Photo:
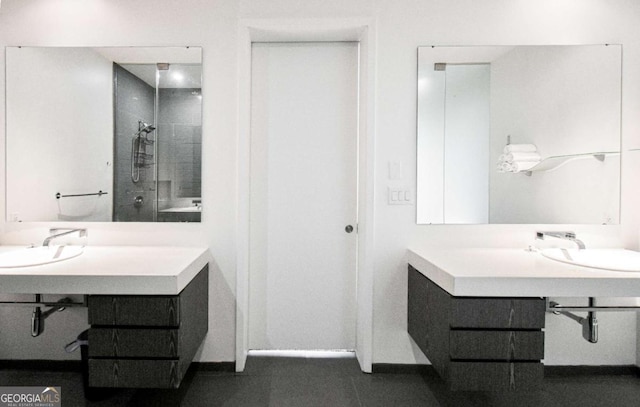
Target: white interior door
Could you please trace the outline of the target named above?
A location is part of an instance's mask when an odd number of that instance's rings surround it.
[[[337,43],[254,43],[252,47],[250,241],[249,274],[249,349],[355,349],[356,315],[357,181],[358,65],[358,43],[341,42]],[[353,225],[354,231],[350,234],[345,231],[346,225]]]

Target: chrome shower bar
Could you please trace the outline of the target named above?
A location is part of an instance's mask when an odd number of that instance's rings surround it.
[[[100,189],[99,191],[95,193],[77,194],[71,194],[63,195],[59,192],[55,194],[56,199],[64,198],[69,197],[73,197],[92,196],[100,196],[108,194],[108,192],[104,192]]]
[[[133,135],[131,153],[131,179],[133,183],[137,183],[139,180],[140,172],[140,168],[146,168],[150,165],[145,161],[148,159],[153,158],[153,154],[146,153],[146,145],[153,145],[155,141],[148,139],[148,134],[156,130],[156,126],[139,120],[138,123],[138,131]]]

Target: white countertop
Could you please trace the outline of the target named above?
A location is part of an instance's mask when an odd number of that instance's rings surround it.
[[[518,249],[472,248],[458,249],[427,248],[411,248],[408,252],[408,263],[452,295],[459,296],[534,297],[640,297],[640,272],[627,272],[603,270],[571,265],[546,258],[539,253]]]
[[[11,294],[73,294],[174,295],[179,293],[212,258],[208,249],[200,247],[118,246],[87,246],[80,256],[60,262],[37,266],[14,268],[0,268],[0,293]],[[0,253],[23,248],[23,246],[0,246]]]

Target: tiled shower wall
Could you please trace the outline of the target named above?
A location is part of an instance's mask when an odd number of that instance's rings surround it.
[[[115,114],[115,160],[116,167],[114,171],[114,221],[126,221],[141,222],[154,221],[156,188],[154,180],[154,165],[147,168],[140,168],[139,181],[134,183],[131,176],[132,142],[133,136],[138,130],[138,120],[151,124],[155,123],[154,114],[155,89],[117,64],[114,64],[116,79]],[[142,196],[143,204],[138,209],[134,205],[136,196]],[[155,139],[155,132],[149,135],[150,139]],[[147,146],[147,151],[152,151],[154,146]]]
[[[201,162],[202,124],[201,94],[200,89],[184,89],[162,88],[159,92],[158,135],[157,156],[158,170],[158,204],[160,210],[167,208],[190,206],[193,199],[199,199],[201,195]]]

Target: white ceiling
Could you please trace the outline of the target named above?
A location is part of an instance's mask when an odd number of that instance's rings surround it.
[[[170,64],[168,71],[161,70],[157,71],[156,64],[119,64],[125,69],[144,81],[152,87],[156,88],[156,71],[159,72],[159,88],[201,88],[201,79],[202,73],[201,65],[197,64]]]
[[[144,81],[152,87],[156,87],[156,63],[169,63],[169,71],[160,71],[159,88],[201,88],[201,71],[202,51],[201,47],[95,47],[94,51],[111,61],[117,63],[130,72]]]

